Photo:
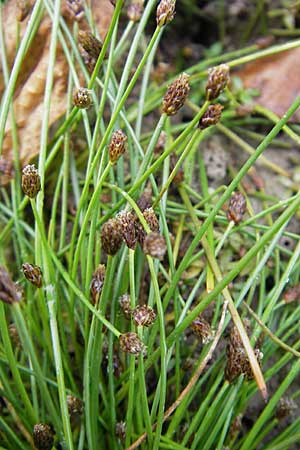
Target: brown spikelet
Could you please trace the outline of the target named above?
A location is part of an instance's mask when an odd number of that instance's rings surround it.
[[[102,48],[102,42],[97,38],[89,31],[84,30],[80,30],[78,33],[78,41],[80,45],[90,56],[91,57],[96,59],[97,60]]]
[[[117,422],[116,425],[115,431],[116,437],[122,441],[126,438],[126,422],[122,421],[121,422]]]
[[[137,202],[137,204],[140,210],[143,212],[145,209],[150,208],[151,204],[152,192],[151,186],[148,186],[141,195]]]
[[[11,340],[14,348],[21,348],[21,342],[20,337],[17,330],[16,325],[13,323],[11,323],[8,328],[9,333],[10,337]]]
[[[121,350],[127,353],[130,353],[134,355],[137,355],[141,353],[145,353],[146,348],[145,346],[136,333],[132,332],[128,332],[120,335],[119,340]]]
[[[227,215],[228,220],[232,220],[235,224],[239,224],[241,222],[246,211],[247,206],[245,197],[240,192],[236,192],[232,194],[229,204],[228,208]]]
[[[127,18],[133,22],[138,22],[140,19],[143,13],[144,9],[144,1],[142,0],[132,0],[130,4],[128,5],[127,10]]]
[[[94,273],[93,273],[90,286],[90,293],[92,302],[95,306],[98,303],[102,290],[104,284],[105,274],[105,265],[101,264],[100,264]]]
[[[129,294],[123,294],[119,299],[119,304],[122,311],[125,317],[125,318],[129,320],[131,317],[132,312],[130,302],[130,298]]]
[[[73,98],[73,104],[77,107],[81,109],[85,109],[89,108],[92,103],[91,91],[87,88],[79,87],[74,91]]]
[[[83,1],[81,0],[66,0],[66,4],[68,11],[70,15],[73,20],[79,21],[84,17],[85,11],[84,13],[84,8]]]
[[[146,255],[149,255],[160,260],[162,260],[164,257],[166,250],[167,249],[165,240],[163,236],[156,232],[151,232],[145,237],[143,245],[143,250]]]
[[[39,423],[35,425],[34,426],[33,433],[33,437],[34,443],[37,449],[40,450],[51,450],[53,446],[54,442],[54,433],[52,428],[50,425],[43,423]]]
[[[206,96],[207,100],[213,100],[217,98],[225,88],[229,82],[229,67],[225,64],[221,64],[221,65],[208,69],[208,79],[206,87]]]
[[[134,321],[137,326],[143,326],[148,327],[152,325],[156,318],[156,314],[154,310],[150,306],[144,305],[140,305],[142,306],[138,306],[133,310],[132,315]]]
[[[120,223],[117,219],[113,218],[108,220],[102,227],[101,232],[101,239],[102,247],[105,253],[109,255],[115,255],[121,247],[122,243],[122,231]]]
[[[31,10],[31,5],[29,0],[17,0],[16,5],[17,9],[16,13],[16,17],[19,22],[21,22],[26,19]]]
[[[279,421],[291,415],[294,410],[297,409],[297,404],[293,401],[295,400],[286,397],[282,397],[279,401],[277,405],[276,412],[276,417]]]
[[[152,207],[148,207],[150,208],[146,208],[143,212],[143,215],[146,221],[149,226],[151,231],[155,232],[159,232],[159,222],[157,217]],[[137,239],[142,248],[143,246],[146,235],[146,232],[143,226],[137,217],[135,223]]]
[[[220,121],[221,115],[223,108],[223,106],[219,104],[212,104],[214,105],[209,105],[206,111],[200,120],[198,125],[200,129],[204,129],[209,127],[210,126],[215,125]]]
[[[213,337],[213,333],[209,323],[205,320],[203,316],[201,314],[192,322],[191,326],[194,333],[201,338],[203,344],[204,344],[210,341]]]
[[[126,149],[127,136],[125,134],[122,130],[116,130],[112,135],[111,141],[109,145],[109,157],[111,164],[115,164],[121,156],[125,153]]]
[[[189,82],[189,76],[183,72],[168,88],[163,100],[163,106],[162,108],[163,112],[169,116],[174,115],[181,109],[184,104],[187,97],[190,89]]]
[[[21,292],[17,287],[15,283],[12,280],[9,274],[3,266],[0,266],[0,301],[2,301],[9,304],[12,304],[20,301],[22,297],[22,293]]]
[[[289,303],[300,300],[300,284],[297,284],[297,285],[290,287],[284,292],[283,299],[285,303]]]
[[[38,192],[40,191],[41,187],[40,177],[37,170],[34,165],[28,165],[23,168],[22,175],[22,189],[25,195],[29,197],[30,198],[35,198]]]
[[[136,228],[135,224],[136,220],[136,217],[132,212],[122,211],[117,215],[117,220],[118,220],[121,226],[122,234],[124,241],[128,248],[133,249],[135,248],[137,240],[136,232]]]
[[[67,395],[67,401],[68,411],[70,415],[71,420],[72,420],[76,418],[82,414],[84,408],[83,407],[83,401],[78,398],[72,395]]]
[[[22,268],[25,278],[36,287],[41,288],[42,286],[42,272],[40,267],[36,265],[28,263],[22,263]]]
[[[156,18],[157,26],[161,27],[167,24],[173,20],[175,15],[175,9],[176,1],[174,0],[161,0],[157,8],[156,14]]]
[[[225,377],[229,382],[233,382],[237,377],[243,374],[247,380],[252,380],[254,376],[251,367],[248,357],[245,351],[240,337],[237,329],[234,326],[231,331],[226,353],[227,353],[227,362],[225,370]],[[262,359],[263,355],[258,348],[254,349],[254,353],[259,363]],[[250,332],[250,328],[249,321],[244,320],[244,325],[248,335]]]

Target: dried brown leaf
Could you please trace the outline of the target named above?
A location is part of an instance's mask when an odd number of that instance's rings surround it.
[[[255,101],[280,116],[284,114],[300,92],[300,80],[299,76],[300,66],[300,49],[297,48],[292,50],[283,52],[257,60],[257,61],[248,64],[237,74],[242,80],[246,88],[254,88],[260,90],[260,95]],[[299,112],[293,116],[293,120],[300,122],[300,115]]]
[[[13,99],[13,106],[17,127],[21,164],[25,165],[39,153],[41,124],[43,112],[43,103],[48,64],[52,22],[49,16],[45,13],[35,37],[24,59],[17,82]],[[49,121],[49,127],[55,123],[66,111],[67,97],[68,64],[60,44],[58,44],[56,55]],[[17,0],[10,0],[4,6],[2,15],[5,32],[5,42],[8,65],[12,68],[16,54],[17,34]],[[90,0],[90,5],[95,23],[102,39],[104,39],[113,13],[113,7],[109,0]],[[12,143],[11,122],[8,117],[2,151],[3,161],[12,162]],[[71,17],[65,1],[62,3],[62,14],[68,23],[71,23]],[[30,13],[20,25],[20,39],[24,34],[30,17]],[[2,67],[0,67],[0,99],[3,94],[5,87]],[[79,29],[89,29],[84,16],[79,18]],[[0,184],[3,179],[0,172]],[[31,0],[32,7],[35,0]]]

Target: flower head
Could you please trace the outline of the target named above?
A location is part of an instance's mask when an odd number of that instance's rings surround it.
[[[169,116],[174,115],[181,109],[185,102],[188,95],[190,89],[189,82],[189,76],[183,72],[168,88],[163,100],[163,106],[162,108],[163,112]]]
[[[30,198],[35,198],[37,194],[40,190],[41,188],[41,184],[40,177],[37,170],[34,165],[28,165],[23,168],[22,175],[22,189],[25,195],[29,197]]]

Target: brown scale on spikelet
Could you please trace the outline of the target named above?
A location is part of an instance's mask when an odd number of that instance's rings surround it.
[[[109,145],[109,157],[111,164],[115,164],[121,156],[125,153],[126,149],[127,137],[125,133],[121,130],[116,130],[112,135],[111,141]]]
[[[142,306],[138,306],[133,310],[132,315],[134,321],[137,326],[143,326],[148,327],[152,325],[156,318],[156,314],[154,310],[150,306],[144,305],[140,305]]]
[[[44,423],[41,423],[34,425],[33,433],[33,437],[34,443],[37,449],[40,450],[51,450],[53,446],[54,442],[54,433],[52,427],[49,425]]]
[[[136,220],[136,216],[132,212],[122,211],[117,215],[117,220],[118,220],[121,226],[122,234],[124,241],[128,248],[133,249],[135,248],[137,240],[136,232],[136,228],[135,224]]]
[[[205,344],[210,341],[213,337],[213,333],[210,325],[204,318],[201,314],[192,322],[191,327],[194,333],[201,338],[203,344]]]
[[[30,1],[28,0],[17,0],[16,4],[17,8],[17,9],[16,15],[17,21],[22,22],[27,17],[30,12],[31,8]]]
[[[38,192],[40,191],[41,187],[40,177],[37,170],[34,165],[28,165],[23,168],[22,175],[22,189],[25,195],[29,197],[30,198],[35,198]]]
[[[208,69],[208,79],[206,87],[206,100],[213,100],[217,98],[223,91],[229,82],[229,67],[225,64],[221,64],[221,65]]]
[[[28,263],[22,263],[22,268],[25,278],[36,287],[41,288],[43,283],[42,276],[42,272],[40,267],[36,265]]]
[[[189,77],[187,74],[183,73],[169,86],[163,100],[163,104],[162,108],[163,112],[169,116],[174,115],[181,109],[185,102],[188,95],[190,89],[189,82]]]
[[[115,431],[116,437],[122,441],[125,440],[126,436],[126,422],[122,421],[121,422],[117,422],[116,425]]]
[[[105,253],[109,255],[115,255],[121,247],[122,243],[122,231],[120,223],[117,219],[113,218],[108,220],[102,227],[101,232],[101,239],[102,247]]]
[[[228,208],[227,215],[228,220],[232,220],[235,224],[239,224],[241,222],[246,211],[247,206],[245,197],[240,192],[236,192],[232,194],[229,204]]]
[[[134,355],[138,355],[141,353],[145,353],[146,348],[145,346],[136,333],[132,332],[128,332],[120,335],[119,340],[121,350],[127,353],[133,354]]]
[[[119,299],[119,304],[122,311],[125,317],[125,318],[129,320],[131,317],[132,312],[130,302],[130,295],[126,293],[127,294],[123,294]]]
[[[92,302],[95,306],[98,303],[102,290],[104,284],[105,274],[105,265],[101,264],[100,264],[94,273],[93,273],[90,286],[90,293]]]
[[[22,293],[16,285],[12,280],[9,274],[3,266],[0,266],[0,301],[2,301],[9,304],[12,304],[20,301],[22,297]]]
[[[173,20],[175,15],[175,9],[176,1],[174,0],[161,0],[157,8],[156,14],[156,18],[157,26],[161,27],[167,24]]]
[[[138,22],[140,19],[143,13],[144,9],[144,1],[142,0],[132,0],[130,4],[128,5],[127,10],[127,18],[133,22]]]
[[[73,98],[73,104],[77,107],[81,109],[85,109],[89,108],[92,103],[91,91],[87,88],[79,87],[74,91]]]
[[[143,246],[143,250],[146,255],[149,255],[160,260],[163,260],[165,253],[167,249],[165,240],[163,236],[156,232],[152,232],[145,236]]]
[[[215,125],[220,121],[221,115],[223,108],[223,106],[219,104],[212,104],[214,105],[209,105],[206,111],[200,120],[198,125],[200,129],[204,129],[209,127],[210,126]]]
[[[277,405],[276,412],[276,419],[281,420],[291,415],[294,410],[297,409],[297,404],[291,399],[286,397],[282,397],[279,401]]]

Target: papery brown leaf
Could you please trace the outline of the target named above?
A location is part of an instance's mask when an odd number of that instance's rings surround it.
[[[49,16],[45,13],[35,37],[24,59],[16,85],[13,101],[14,113],[17,126],[20,158],[23,166],[39,153],[40,143],[40,135],[43,112],[44,95],[48,64],[52,22]],[[60,44],[58,44],[56,54],[49,122],[49,127],[55,123],[66,111],[67,99],[67,82],[69,73],[68,66],[65,56]],[[22,23],[17,23],[17,0],[10,0],[3,7],[2,17],[5,33],[5,42],[8,65],[11,70],[16,54],[17,32],[17,24],[20,28],[20,39],[24,36],[31,12]],[[109,0],[90,0],[93,18],[102,39],[104,39],[109,26],[114,9]],[[5,129],[5,135],[2,150],[2,161],[12,162],[12,146],[11,123],[8,117]],[[72,24],[71,15],[64,0],[61,12],[68,24]],[[0,98],[2,97],[5,87],[2,67],[0,67]],[[79,29],[90,29],[84,16],[79,19]],[[0,172],[0,184],[5,181]],[[30,0],[31,7],[35,0]],[[83,76],[78,73],[80,80]]]
[[[245,88],[254,88],[260,90],[260,96],[255,98],[255,102],[269,109],[281,117],[287,110],[300,92],[300,79],[299,75],[300,69],[300,49],[298,48],[292,50],[283,52],[257,60],[246,65],[242,70],[238,72],[238,76],[242,79]],[[298,111],[293,117],[293,120],[300,122],[300,115]]]

